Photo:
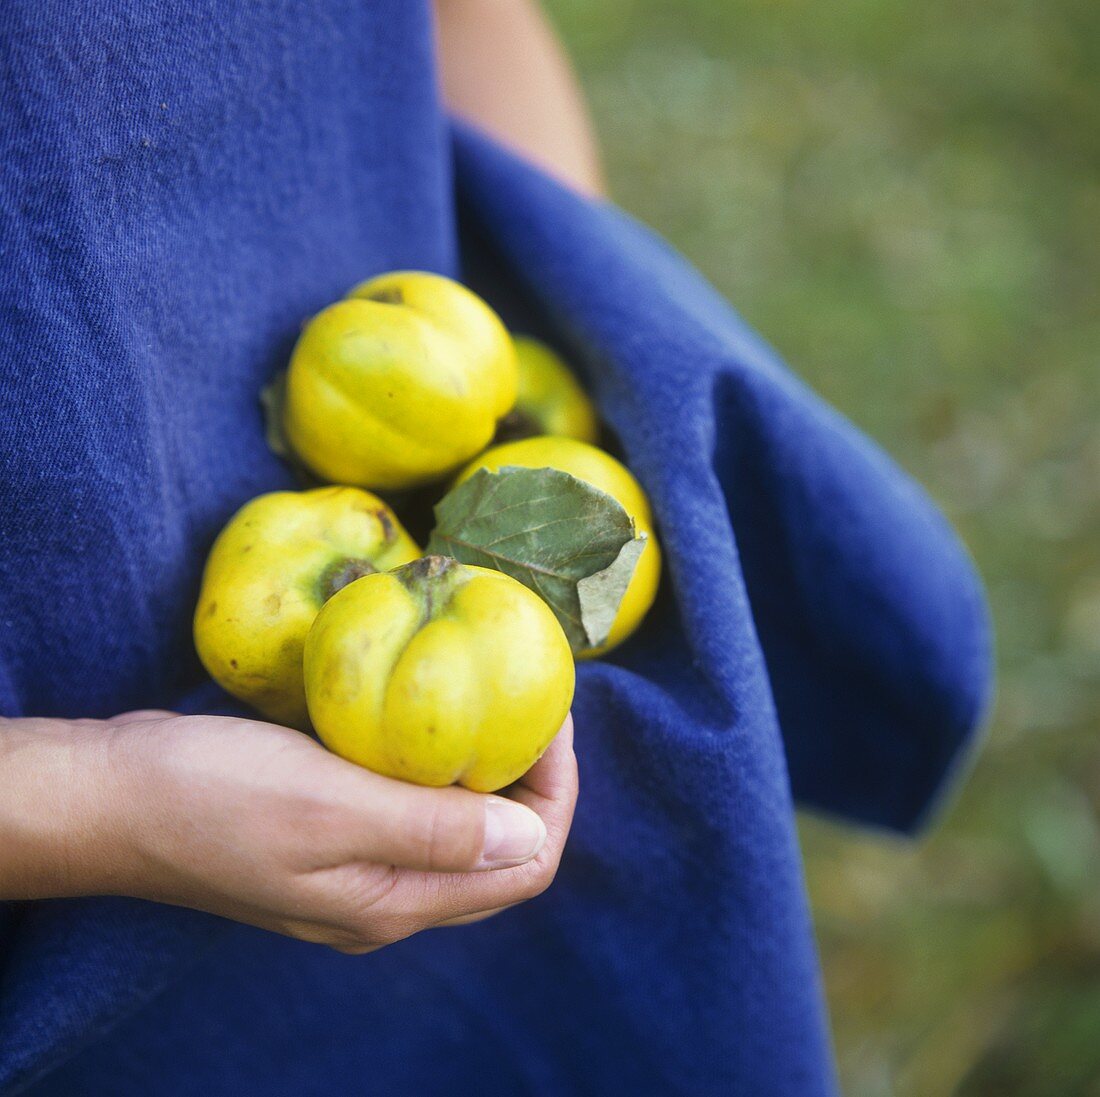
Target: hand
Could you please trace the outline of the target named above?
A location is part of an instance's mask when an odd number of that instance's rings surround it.
[[[24,898],[79,894],[126,894],[200,909],[352,953],[364,953],[432,926],[473,921],[541,893],[554,878],[573,813],[578,784],[570,718],[537,765],[506,796],[477,794],[460,788],[427,789],[378,776],[334,756],[305,735],[278,726],[242,719],[138,711],[107,721],[11,720],[0,724],[0,898]]]

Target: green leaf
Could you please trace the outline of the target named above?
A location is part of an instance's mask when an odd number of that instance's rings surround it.
[[[623,545],[616,559],[605,569],[580,580],[577,585],[577,591],[583,625],[591,647],[597,647],[606,640],[620,604],[646,543],[646,534],[639,534],[632,540]]]
[[[559,469],[506,466],[497,473],[482,469],[450,491],[435,508],[436,525],[425,551],[450,556],[461,562],[501,570],[540,595],[557,616],[575,654],[603,643],[633,572],[645,538],[636,536],[633,520],[614,497]]]

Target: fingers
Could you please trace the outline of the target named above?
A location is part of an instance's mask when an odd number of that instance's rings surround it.
[[[323,892],[330,915],[328,925],[335,928],[335,946],[344,951],[359,952],[401,939],[426,928],[475,922],[542,893],[552,882],[560,862],[573,813],[577,791],[577,769],[572,747],[572,726],[569,722],[532,772],[510,790],[509,806],[523,806],[541,820],[547,836],[539,852],[525,863],[488,872],[411,868],[393,868],[380,888],[377,862],[362,861],[334,866],[313,874],[313,886]],[[448,859],[438,838],[442,821],[461,819],[467,804],[482,804],[482,818],[487,815],[484,804],[505,798],[480,796],[460,789],[431,790],[398,784],[403,811],[412,803],[433,810],[417,793],[446,804],[430,825],[419,824],[420,845],[413,839],[409,848],[420,853],[405,859],[438,865]],[[465,846],[456,840],[456,858],[484,868],[483,855],[475,854],[476,842],[467,838]],[[402,818],[395,817],[391,851],[401,842]],[[471,835],[477,832],[476,823],[468,823]],[[483,846],[486,828],[482,821]]]
[[[566,717],[561,729],[542,756],[517,784],[517,788],[526,789],[545,799],[554,800],[571,796],[575,800],[578,777],[574,749],[574,726],[571,712]]]
[[[551,824],[563,842],[571,819],[577,784],[570,717],[542,758],[512,790],[509,796],[477,794],[458,787],[425,788],[385,778],[334,759],[325,787],[339,809],[328,818],[327,851],[326,868],[347,861],[370,861],[409,869],[440,873],[468,872],[511,867],[530,861],[544,848]]]
[[[510,906],[497,908],[485,911],[481,911],[437,922],[437,928],[453,927],[474,924],[492,917],[518,904],[511,904]]]
[[[547,830],[546,842],[535,857],[521,865],[490,873],[468,874],[409,872],[399,872],[392,888],[379,905],[383,908],[413,910],[424,925],[433,925],[490,913],[541,894],[552,882],[559,866],[574,811],[578,786],[576,761],[572,745],[572,724],[568,719],[558,738],[529,775],[513,788],[511,795],[540,816]]]
[[[331,863],[365,861],[430,872],[468,872],[502,868],[523,863],[536,855],[546,842],[547,828],[537,811],[498,795],[485,795],[454,787],[440,789],[424,788],[361,771],[355,773],[355,787],[341,790],[340,809],[328,823]]]

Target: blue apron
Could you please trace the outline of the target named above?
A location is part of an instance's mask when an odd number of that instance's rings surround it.
[[[257,393],[285,359],[303,320],[368,275],[400,266],[464,275],[515,323],[554,341],[577,366],[654,505],[668,564],[659,600],[641,632],[609,658],[580,667],[575,713],[583,792],[559,879],[541,898],[474,927],[433,931],[357,959],[190,911],[120,898],[0,904],[0,1095],[401,1095],[832,1094],[835,1083],[793,818],[793,800],[872,825],[910,831],[926,814],[979,724],[989,687],[989,633],[982,592],[966,553],[919,487],[800,383],[680,256],[611,205],[579,198],[469,129],[449,125],[437,102],[427,4],[354,0],[102,0],[97,4],[8,0],[0,19],[0,708],[4,715],[104,716],[140,706],[235,711],[201,675],[188,626],[205,552],[225,519],[251,496],[292,483],[263,441]]]

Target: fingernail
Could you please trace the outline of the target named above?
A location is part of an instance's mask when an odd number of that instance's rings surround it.
[[[501,797],[490,797],[486,803],[484,846],[479,868],[501,868],[522,864],[534,858],[542,848],[547,838],[546,826],[538,814],[518,803]]]

